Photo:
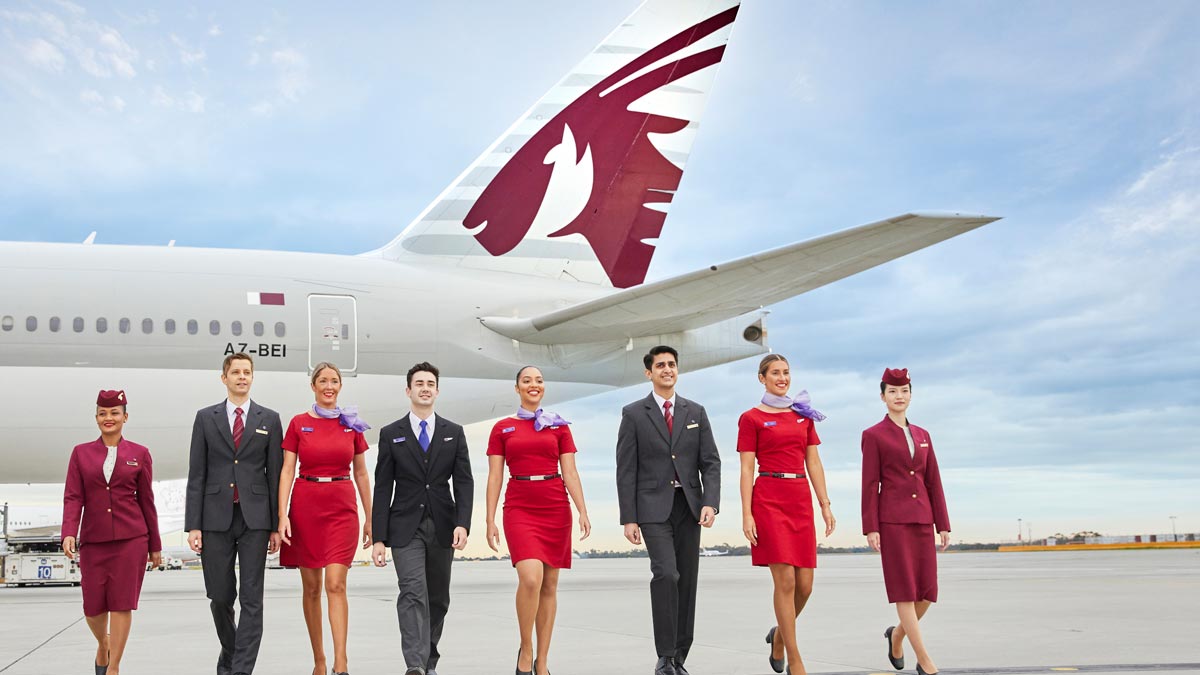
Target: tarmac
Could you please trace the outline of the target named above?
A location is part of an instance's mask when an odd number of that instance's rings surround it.
[[[921,623],[927,643],[942,673],[1169,673],[1200,675],[1200,549],[1025,553],[952,553],[939,555],[940,600]],[[578,559],[561,574],[558,611],[549,665],[556,675],[652,674],[655,659],[650,624],[647,559]],[[893,672],[885,657],[884,628],[896,623],[894,609],[887,604],[878,559],[872,555],[822,555],[813,595],[797,624],[801,651],[808,672],[857,674]],[[764,637],[773,622],[769,571],[751,566],[749,557],[702,558],[695,643],[686,664],[693,675],[771,674]],[[122,671],[123,675],[214,673],[218,648],[200,571],[148,572]],[[91,674],[95,644],[82,618],[80,590],[68,587],[0,588],[0,673],[6,675]],[[455,562],[451,605],[441,646],[440,675],[504,674],[512,672],[518,639],[512,600],[517,577],[507,562]],[[392,568],[354,567],[349,576],[350,611],[349,672],[356,675],[404,673],[395,613],[395,580]],[[266,629],[256,673],[309,675],[313,664],[301,612],[299,573],[280,569],[267,571]],[[916,668],[911,649],[906,652],[909,672]],[[332,666],[332,648],[326,635],[326,649]]]

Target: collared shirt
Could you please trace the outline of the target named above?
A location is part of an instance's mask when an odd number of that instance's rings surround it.
[[[231,432],[232,432],[236,416],[235,410],[239,407],[227,399],[226,404],[226,409],[228,422]],[[248,415],[250,411],[250,407],[252,402],[248,399],[241,407],[243,412],[243,424],[245,425]]]
[[[108,452],[105,460],[103,464],[103,472],[106,482],[110,482],[116,463],[118,446],[106,446]]]
[[[676,404],[676,397],[673,392],[671,399],[665,399],[658,395],[657,392],[652,392],[653,396],[657,403],[660,413],[663,413],[665,418],[664,403],[670,400],[672,412],[675,410]],[[671,413],[674,415],[674,412]]]
[[[410,411],[409,418],[410,424],[414,434],[420,435],[420,424],[423,420],[414,413]],[[427,423],[427,427],[426,427],[429,438],[432,440],[436,417],[435,413],[430,413],[429,417],[425,420]]]
[[[915,447],[914,440],[912,436],[911,428],[907,424],[904,428],[905,435],[905,439],[907,444],[910,455],[910,459],[915,457]]]

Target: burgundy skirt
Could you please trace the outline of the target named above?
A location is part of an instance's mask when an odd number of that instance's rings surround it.
[[[148,560],[148,539],[146,534],[128,539],[105,542],[86,542],[80,547],[78,556],[85,616],[94,616],[113,611],[136,611]]]
[[[936,546],[932,524],[904,524],[880,523],[880,546],[884,579],[889,603],[927,601],[936,603],[938,594],[937,575]]]
[[[572,560],[571,538],[572,534],[572,515],[565,487],[561,477],[543,481],[529,481],[509,480],[503,507],[503,523],[505,539],[513,566],[521,560],[536,559],[552,567],[570,569]]]

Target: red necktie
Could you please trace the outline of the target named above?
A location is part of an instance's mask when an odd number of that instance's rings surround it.
[[[672,405],[670,401],[665,401],[663,405],[666,424],[669,433],[673,432],[673,416],[670,410],[671,406]]]
[[[239,406],[234,410],[235,418],[233,425],[232,432],[235,454],[236,455],[237,449],[240,444],[244,431],[243,410]],[[234,492],[234,502],[239,503],[239,496],[237,487],[235,481]]]

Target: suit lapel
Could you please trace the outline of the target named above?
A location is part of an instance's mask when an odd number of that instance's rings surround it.
[[[218,432],[225,440],[227,444],[232,450],[236,451],[233,441],[231,428],[229,424],[224,401],[212,409],[213,415],[213,420]]]
[[[688,406],[686,400],[676,395],[675,402],[671,436],[671,442],[672,448],[678,442],[688,422]],[[664,419],[664,428],[665,426],[665,417]]]
[[[664,441],[670,444],[670,439],[663,414],[659,407],[652,393],[644,401],[647,414],[653,427],[658,431]]]
[[[404,443],[416,463],[417,468],[424,466],[425,453],[421,448],[417,438],[417,432],[411,426],[409,415],[405,415],[401,422],[401,428],[404,433],[405,439]]]

